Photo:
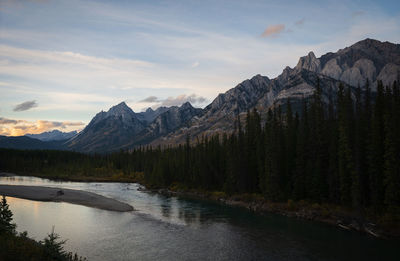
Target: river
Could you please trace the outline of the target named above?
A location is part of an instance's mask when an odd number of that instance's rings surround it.
[[[122,213],[103,210],[65,203],[39,202],[8,197],[8,202],[13,213],[18,232],[28,231],[28,235],[38,240],[43,239],[55,226],[55,231],[64,239],[68,239],[65,248],[91,260],[277,260],[397,260],[399,241],[377,239],[355,232],[341,230],[333,226],[271,214],[259,215],[241,208],[227,206],[212,202],[169,197],[139,190],[140,185],[133,183],[61,182],[33,177],[13,176],[15,177],[0,177],[0,184],[23,185],[32,185],[78,189],[92,192],[128,203],[134,207],[135,211]]]

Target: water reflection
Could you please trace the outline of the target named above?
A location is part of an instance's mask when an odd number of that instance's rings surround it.
[[[29,177],[0,177],[0,184],[36,185],[86,190],[117,199],[132,205],[137,211],[126,213],[113,212],[64,203],[38,202],[13,198],[8,198],[19,231],[27,230],[29,234],[37,239],[43,239],[54,224],[57,233],[68,239],[67,246],[70,251],[76,251],[92,260],[263,260],[396,260],[398,242],[376,240],[356,233],[341,231],[329,226],[273,215],[259,216],[242,209],[228,207],[210,202],[170,197],[139,191],[139,184],[59,182]]]

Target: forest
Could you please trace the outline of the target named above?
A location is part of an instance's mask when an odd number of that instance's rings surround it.
[[[359,86],[354,92],[340,85],[336,101],[327,103],[323,101],[321,90],[318,85],[312,98],[303,101],[302,110],[294,111],[290,100],[285,104],[269,110],[266,115],[261,115],[255,109],[247,112],[245,123],[237,119],[233,133],[200,138],[195,144],[190,144],[190,136],[185,144],[162,148],[141,147],[128,152],[120,152],[104,155],[92,155],[66,151],[29,151],[0,149],[0,170],[24,174],[64,178],[112,177],[112,180],[128,180],[137,181],[154,188],[166,188],[179,185],[191,189],[198,189],[208,191],[222,191],[228,195],[255,193],[261,195],[267,200],[277,202],[286,202],[290,200],[333,204],[359,211],[367,211],[376,215],[388,213],[396,220],[400,220],[400,135],[400,95],[398,83],[394,82],[392,86],[383,86],[382,82],[378,82],[376,93],[372,95],[368,81],[363,91]]]

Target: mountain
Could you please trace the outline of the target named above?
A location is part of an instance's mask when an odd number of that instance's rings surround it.
[[[233,131],[235,120],[238,114],[243,118],[245,111],[255,108],[264,116],[268,109],[284,104],[289,99],[295,108],[299,108],[302,100],[310,98],[313,94],[318,81],[322,90],[322,98],[327,104],[331,98],[334,103],[338,88],[340,84],[350,88],[353,93],[359,84],[363,89],[368,78],[370,80],[372,92],[376,90],[376,80],[382,80],[385,85],[389,85],[400,76],[400,45],[387,42],[382,42],[370,39],[366,39],[346,48],[342,49],[335,53],[328,53],[318,58],[311,51],[307,56],[301,57],[294,68],[286,67],[280,75],[273,79],[259,75],[244,81],[223,94],[219,94],[213,102],[205,108],[201,117],[193,118],[185,129],[180,129],[152,142],[153,145],[183,143],[188,135],[195,139],[204,135],[209,136],[218,133]]]
[[[125,102],[121,102],[121,103],[111,108],[106,112],[102,111],[97,114],[84,129],[76,136],[70,140],[66,144],[69,149],[87,152],[96,152],[113,151],[121,149],[126,144],[130,143],[137,133],[141,131],[145,128],[145,124],[140,120],[138,118],[131,108],[128,107]]]
[[[106,112],[102,111],[95,116],[82,132],[70,140],[66,144],[69,149],[86,152],[106,152],[117,151],[123,149],[128,149],[138,145],[146,144],[161,136],[184,126],[186,122],[201,113],[202,109],[193,108],[190,103],[186,103],[179,107],[175,106],[169,107],[161,107],[155,110],[149,108],[144,112],[136,113],[123,102],[111,108]]]
[[[26,134],[25,136],[43,141],[53,141],[66,140],[71,138],[77,135],[77,131],[66,132],[62,132],[58,130],[52,130],[54,131],[45,132],[38,134]]]
[[[188,101],[179,107],[177,106],[173,106],[157,117],[147,126],[147,128],[137,135],[137,139],[129,145],[144,145],[149,143],[156,139],[156,138],[161,137],[174,131],[186,127],[188,122],[193,119],[199,117],[203,112],[203,110],[199,108],[194,108]]]
[[[150,123],[161,114],[169,110],[169,108],[167,107],[161,106],[163,107],[160,107],[155,110],[151,109],[153,108],[149,108],[144,112],[136,113],[137,118],[143,122]]]
[[[195,117],[188,123],[186,128],[180,129],[152,142],[152,145],[162,145],[183,143],[189,134],[193,141],[202,136],[211,136],[216,134],[225,132],[229,133],[234,130],[234,125],[238,114],[242,119],[248,110],[255,108],[264,116],[268,109],[280,105],[284,105],[290,99],[293,109],[301,109],[302,100],[312,96],[318,81],[321,87],[323,100],[328,103],[330,98],[335,102],[337,92],[340,84],[351,88],[352,87],[338,80],[310,71],[303,69],[296,71],[287,67],[280,76],[272,80],[267,77],[259,75],[255,76],[250,80],[246,80],[224,94],[220,94],[213,102],[204,109],[201,117]]]
[[[18,136],[14,137],[0,136],[0,148],[23,149],[27,149],[50,150],[64,150],[65,148],[62,144],[66,141],[43,141],[25,136]]]

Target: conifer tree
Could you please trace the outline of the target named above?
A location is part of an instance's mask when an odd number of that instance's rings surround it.
[[[368,167],[369,175],[371,204],[376,212],[380,212],[383,206],[384,190],[383,183],[384,161],[383,154],[384,156],[384,139],[385,141],[384,132],[384,88],[382,82],[378,81],[377,91],[377,95],[374,107],[371,123],[370,140],[369,139],[368,161],[369,165]]]
[[[13,218],[13,214],[10,209],[5,196],[3,194],[0,204],[0,234],[5,233],[15,233],[15,231],[16,225],[12,223]]]

